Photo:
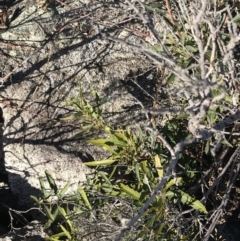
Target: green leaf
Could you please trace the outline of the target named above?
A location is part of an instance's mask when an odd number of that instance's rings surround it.
[[[54,190],[55,194],[57,194],[58,189],[54,179],[50,173],[46,170],[45,173],[46,176],[48,181],[51,188],[52,189]]]
[[[118,154],[117,153],[114,149],[107,145],[106,146],[102,147],[110,153],[114,155]]]
[[[79,207],[76,207],[75,205],[74,210],[74,215],[79,215],[85,212]],[[79,201],[79,198],[78,199]]]
[[[240,14],[239,13],[233,18],[233,22],[238,24],[239,26],[240,22]]]
[[[61,121],[78,120],[80,120],[82,117],[82,113],[81,112],[77,112],[77,113],[72,114],[66,117],[60,118]]]
[[[98,139],[96,140],[88,140],[87,142],[96,146],[102,147],[103,148],[107,150],[111,153],[113,152],[113,154],[116,154],[115,150],[114,150],[109,146],[114,146],[114,143],[110,141],[108,140],[110,139]]]
[[[34,196],[30,195],[30,198],[35,202],[39,204],[41,204],[41,200],[40,200]]]
[[[207,154],[208,154],[210,149],[210,145],[211,139],[207,140],[207,141],[205,145],[205,150],[204,150],[206,155]]]
[[[53,222],[53,220],[49,219],[47,219],[49,220],[45,223],[44,228],[45,229],[49,228],[52,224]]]
[[[168,34],[166,41],[166,43],[174,46],[176,42],[176,40],[175,38],[172,34]]]
[[[80,131],[75,134],[74,134],[72,138],[75,139],[76,139],[83,136],[83,133],[88,131],[92,129],[92,128],[95,126],[91,124],[89,125],[85,125],[81,127],[81,131]]]
[[[110,184],[105,183],[101,185],[101,189],[105,192],[107,193],[111,193],[113,190],[113,188],[111,184]]]
[[[55,220],[53,214],[51,212],[51,208],[48,208],[44,203],[43,205],[44,213],[45,213],[47,217],[53,221]]]
[[[198,200],[196,200],[192,197],[186,193],[182,191],[175,192],[169,191],[166,193],[166,197],[171,198],[176,197],[180,197],[182,203],[190,206],[194,209],[203,213],[206,214],[208,213],[204,205]]]
[[[149,163],[145,160],[141,162],[141,167],[143,171],[143,173],[145,173],[150,181],[153,182],[154,181],[154,177],[153,173],[149,170],[148,164]]]
[[[185,45],[186,37],[187,37],[187,33],[186,32],[182,32],[180,36],[180,40],[183,45]]]
[[[69,226],[70,229],[73,230],[73,226],[65,210],[63,210],[65,209],[61,207],[59,206],[58,205],[58,210],[59,212],[62,216]]]
[[[109,179],[107,177],[104,172],[100,171],[97,173],[104,179],[105,183],[109,184],[110,186],[111,184],[111,183]]]
[[[56,220],[57,216],[59,215],[59,211],[58,208],[56,208],[52,215],[53,215],[54,220]]]
[[[176,180],[172,179],[169,181],[168,182],[164,188],[166,190],[167,190],[174,185],[175,185],[175,181]],[[177,180],[178,183],[182,182],[182,178],[180,177],[178,177]]]
[[[109,177],[109,179],[113,179],[112,178],[116,171],[118,166],[116,164],[113,168],[113,169]]]
[[[138,162],[135,166],[135,170],[136,176],[138,180],[139,185],[143,184],[142,183],[140,176],[139,170],[140,168],[140,166]]]
[[[70,234],[64,227],[65,226],[62,226],[61,224],[59,225],[63,232],[70,241],[72,238]]]
[[[205,214],[207,214],[208,213],[204,205],[198,200],[196,200],[186,193],[182,191],[181,192],[182,197],[181,199],[182,203],[184,203],[185,205],[185,203],[189,205],[196,210],[197,210],[204,213]]]
[[[147,221],[146,225],[147,226],[145,227],[152,228],[156,220],[157,216],[158,215],[154,215]]]
[[[45,183],[44,185],[44,181],[41,177],[39,180],[41,191],[43,194],[44,198],[47,198],[48,194],[48,192],[46,190]]]
[[[150,48],[154,51],[163,53],[164,52],[163,48],[159,45],[155,45]]]
[[[174,118],[177,120],[187,119],[189,116],[190,115],[186,113],[182,113],[178,115]]]
[[[108,126],[104,126],[104,131],[108,134],[112,134],[112,128]]]
[[[222,145],[223,144],[232,148],[234,146],[232,145],[225,139],[222,141]]]
[[[86,141],[89,143],[97,146],[104,147],[107,145],[108,146],[115,146],[124,147],[126,146],[126,142],[122,141],[117,138],[114,138],[110,139],[98,139],[94,140],[94,139]]]
[[[100,99],[98,94],[92,86],[90,88],[92,95],[94,99],[99,106],[100,103]]]
[[[58,197],[61,198],[62,198],[68,189],[70,185],[70,183],[67,183],[61,190],[58,194]]]
[[[230,103],[232,103],[233,99],[231,95],[225,95],[224,100]]]
[[[175,78],[175,74],[171,73],[167,80],[167,84],[169,84],[173,83],[173,82]]]
[[[187,58],[189,59],[185,59],[181,60],[179,64],[183,67],[186,68],[189,66],[192,60],[191,58]]]
[[[140,193],[134,190],[128,186],[121,183],[120,184],[120,188],[131,197],[136,200],[139,200],[140,198]]]
[[[78,191],[84,201],[85,205],[91,210],[92,208],[90,203],[85,192],[83,188],[79,183],[78,185]]]
[[[186,47],[188,51],[189,49],[189,51],[194,53],[198,52],[198,48],[197,47],[193,47],[193,45],[186,45],[185,47]]]
[[[207,115],[208,120],[211,126],[212,125],[216,122],[216,121],[218,117],[214,111],[209,111]]]
[[[65,236],[65,233],[63,232],[59,233],[53,235],[49,237],[47,237],[48,240],[53,241],[58,241],[60,238]]]
[[[119,160],[117,158],[115,159],[109,159],[94,161],[84,163],[85,165],[90,166],[97,166],[110,165],[115,162]]]
[[[147,176],[148,175],[144,174],[143,181],[144,184],[149,185],[149,181]]]
[[[162,10],[162,6],[158,3],[156,2],[157,3],[153,3],[149,5],[145,5],[146,9],[147,9],[151,12],[155,12],[161,15],[161,16],[165,16],[166,15],[165,11]]]
[[[163,176],[163,169],[159,155],[156,154],[154,158],[154,162],[156,170],[157,170],[158,176],[161,180]]]
[[[119,132],[114,132],[113,135],[115,136],[123,142],[126,143],[128,142],[129,138],[124,135],[123,133]]]

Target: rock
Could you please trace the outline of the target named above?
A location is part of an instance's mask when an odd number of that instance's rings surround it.
[[[109,41],[96,37],[102,28],[102,24],[96,25],[88,15],[88,11],[94,11],[94,5],[90,6],[92,10],[79,2],[80,6],[76,6],[76,1],[70,4],[74,9],[60,4],[54,5],[53,9],[39,10],[34,3],[30,4],[26,1],[22,1],[18,7],[23,10],[20,15],[10,23],[10,28],[1,34],[2,39],[12,43],[11,48],[6,47],[0,63],[4,75],[8,75],[14,69],[1,88],[0,105],[3,111],[4,125],[3,147],[5,154],[5,164],[8,175],[9,186],[19,206],[26,209],[33,205],[29,195],[41,196],[39,179],[45,176],[44,170],[48,170],[53,176],[60,188],[68,182],[72,184],[69,191],[75,191],[78,183],[86,181],[86,174],[92,171],[82,163],[84,156],[92,157],[87,160],[100,159],[107,157],[105,152],[85,144],[85,139],[92,137],[84,134],[77,140],[72,139],[73,134],[81,130],[81,124],[74,122],[63,122],[59,119],[72,110],[60,104],[72,95],[78,95],[80,82],[84,97],[91,102],[91,87],[97,90],[102,100],[106,121],[115,125],[126,125],[130,123],[140,123],[142,116],[137,108],[130,108],[136,106],[136,102],[132,95],[139,96],[136,90],[129,94],[129,88],[135,89],[127,82],[122,81],[129,75],[148,62],[142,55],[136,54],[120,45],[109,46]],[[104,18],[110,17],[104,13],[106,6],[96,3],[99,13]],[[86,36],[87,29],[96,29],[92,36]],[[117,17],[120,21],[123,15],[121,11]],[[76,18],[76,21],[70,22],[65,28],[65,23]],[[82,20],[78,20],[80,12],[84,16]]]
[[[46,239],[45,240],[46,235],[43,229],[43,228],[42,224],[36,221],[33,221],[28,225],[19,229],[20,230],[15,230],[14,232],[10,232],[4,235],[0,236],[0,241],[24,241],[22,240],[29,241],[45,241]]]

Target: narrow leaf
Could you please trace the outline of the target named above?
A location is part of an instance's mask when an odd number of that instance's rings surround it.
[[[60,198],[62,198],[67,191],[70,185],[70,183],[67,183],[62,189],[59,193],[58,196]]]
[[[192,197],[186,193],[182,191],[181,192],[181,202],[184,204],[190,205],[190,206],[196,210],[197,210],[204,213],[205,214],[207,214],[208,213],[204,205],[198,200],[196,200]]]
[[[236,15],[233,19],[233,22],[238,24],[239,26],[240,22],[240,14],[239,13],[237,14]]]
[[[55,220],[54,217],[51,212],[51,208],[50,210],[46,205],[43,204],[44,213],[48,216],[47,217],[53,221]]]
[[[108,126],[104,126],[104,131],[108,134],[112,134],[112,128]]]
[[[44,180],[41,178],[39,179],[40,187],[44,197],[46,198],[48,194],[45,187]]]
[[[139,171],[140,167],[139,163],[138,162],[135,166],[135,171],[138,181],[139,185],[140,184],[143,182],[141,180]]]
[[[60,227],[69,240],[73,239],[72,238],[70,234],[64,227],[64,225],[63,227],[60,223]]]
[[[114,132],[113,135],[116,136],[116,137],[124,142],[127,142],[128,140],[128,139],[123,133],[119,132]]]
[[[81,126],[81,130],[79,131],[75,134],[74,134],[72,138],[75,139],[80,138],[78,137],[82,137],[83,133],[88,131],[92,129],[94,126],[95,125],[89,124],[91,125],[87,125]]]
[[[70,229],[72,230],[73,228],[72,224],[64,208],[63,208],[59,206],[58,205],[58,210],[59,212],[63,217],[68,224]]]
[[[207,140],[207,141],[205,145],[205,149],[204,150],[205,154],[208,154],[210,149],[210,145],[211,139]]]
[[[39,204],[41,203],[41,200],[40,200],[34,196],[30,195],[30,198],[33,200],[35,200],[33,201]]]
[[[55,194],[57,194],[58,189],[54,179],[50,173],[46,170],[45,173],[48,181],[51,188],[52,189],[54,190]]]
[[[222,144],[223,144],[232,148],[233,147],[225,138],[222,142]]]
[[[84,201],[84,202],[89,209],[92,209],[91,205],[84,190],[80,184],[78,186],[78,192],[79,192],[81,196]]]
[[[171,73],[167,80],[167,84],[169,84],[173,83],[173,82],[175,79],[175,75],[172,73]]]
[[[141,167],[143,171],[147,176],[150,181],[153,182],[154,181],[154,177],[153,173],[149,170],[148,166],[148,162],[146,160],[141,162]]]
[[[115,150],[110,147],[110,146],[114,146],[114,144],[111,140],[110,142],[110,139],[99,139],[95,140],[88,140],[87,142],[96,146],[97,146],[101,147],[105,149],[111,153],[113,154],[117,154]]]
[[[65,236],[65,233],[63,232],[59,233],[53,235],[49,237],[47,237],[48,240],[53,241],[58,241],[61,237]]]
[[[110,145],[112,143],[110,143],[109,139],[91,139],[87,141],[89,143],[97,146],[104,147],[106,144],[106,142],[109,142]]]
[[[151,49],[157,52],[164,52],[163,48],[159,45],[155,45],[151,47]]]
[[[173,179],[171,179],[166,185],[164,188],[166,190],[168,190],[171,186],[175,185],[175,180]],[[177,178],[177,183],[178,183],[182,182],[182,178],[180,177]]]
[[[116,171],[118,166],[116,165],[115,165],[109,177],[109,180],[111,180]]]
[[[154,159],[155,167],[157,171],[158,175],[158,176],[161,180],[163,176],[163,167],[162,167],[159,155],[155,155]]]
[[[121,183],[120,186],[121,189],[131,197],[136,200],[139,200],[140,196],[140,193],[134,190],[128,186]]]
[[[107,146],[115,146],[124,147],[126,146],[126,142],[124,142],[116,138],[112,138],[114,139],[98,139],[96,140],[92,139],[87,141],[87,142],[96,146],[104,147]]]
[[[99,95],[98,94],[92,86],[90,88],[92,95],[95,100],[98,105],[100,101]]]
[[[157,215],[153,215],[148,221],[147,220],[146,227],[151,228],[153,227],[154,223],[156,223],[155,220],[156,222]]]
[[[166,197],[170,198],[170,199],[174,197],[180,197],[182,203],[190,206],[194,209],[199,211],[205,214],[207,214],[208,213],[204,205],[198,200],[196,200],[192,197],[186,193],[182,191],[178,192],[175,192],[169,191],[166,193]]]
[[[107,160],[103,160],[88,162],[84,163],[85,165],[90,166],[98,166],[109,165],[117,161],[117,159],[114,160],[110,159],[105,159]]]
[[[76,112],[78,113],[75,113],[66,117],[60,118],[61,122],[62,121],[77,120],[78,119],[79,121],[82,116],[82,113],[80,112]]]
[[[190,51],[194,53],[198,52],[198,48],[196,47],[191,46],[193,45],[186,45],[185,47]]]
[[[53,217],[55,221],[57,219],[55,218],[59,215],[59,211],[57,207],[56,209],[53,213]]]
[[[52,224],[53,222],[54,221],[50,219],[45,223],[44,228],[45,229],[49,228]]]
[[[105,183],[107,183],[107,184],[111,185],[111,183],[109,179],[107,177],[104,172],[100,171],[99,172],[99,176],[100,174],[103,179],[104,179]]]

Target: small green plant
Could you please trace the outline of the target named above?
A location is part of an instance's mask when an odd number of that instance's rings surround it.
[[[96,205],[99,209],[102,202],[96,202],[96,193],[89,184],[87,188],[82,186],[81,184],[78,184],[77,189],[74,193],[66,194],[69,188],[69,182],[62,188],[58,188],[57,184],[51,174],[47,171],[45,171],[46,178],[40,180],[40,185],[43,196],[42,198],[31,197],[39,206],[42,211],[46,216],[47,221],[44,226],[45,229],[51,230],[52,235],[47,235],[47,240],[53,241],[62,240],[74,241],[83,239],[78,239],[78,236],[83,236],[87,232],[83,227],[78,227],[74,221],[80,217],[87,220],[91,223],[94,219],[94,213],[93,209]],[[84,189],[90,189],[88,196]],[[94,197],[94,202],[91,198]],[[89,200],[90,197],[91,202]]]
[[[232,8],[227,4],[230,1],[166,1],[166,10],[162,10],[162,6],[157,3],[146,4],[146,10],[142,4],[137,4],[127,1],[128,9],[136,13],[137,18],[142,20],[154,41],[151,46],[139,45],[129,40],[118,39],[111,36],[106,36],[106,40],[124,44],[144,54],[157,65],[162,67],[169,94],[174,100],[170,102],[177,108],[169,108],[172,114],[175,110],[182,112],[173,114],[168,121],[160,123],[154,122],[149,128],[133,127],[122,127],[114,128],[104,121],[104,113],[99,96],[95,90],[91,88],[93,101],[87,101],[83,95],[80,87],[79,95],[62,104],[73,108],[73,113],[61,120],[77,122],[81,126],[81,130],[74,134],[74,138],[86,136],[91,133],[91,138],[86,138],[89,144],[102,148],[106,151],[106,158],[85,163],[89,167],[95,168],[95,174],[88,179],[84,186],[80,185],[73,196],[64,197],[67,185],[59,191],[50,174],[46,173],[48,182],[51,190],[47,191],[44,185],[40,181],[44,199],[36,200],[48,217],[46,228],[51,227],[55,222],[59,222],[59,232],[48,238],[52,240],[64,239],[73,240],[90,240],[94,236],[95,240],[105,235],[113,237],[120,233],[120,239],[123,235],[120,230],[130,230],[122,220],[130,220],[135,214],[139,213],[131,226],[131,231],[123,239],[128,240],[189,240],[200,240],[205,234],[215,236],[217,240],[221,240],[221,236],[211,231],[216,222],[212,215],[208,223],[208,212],[206,206],[209,197],[206,190],[211,185],[208,181],[211,175],[204,175],[209,171],[213,178],[216,173],[211,173],[212,169],[208,169],[210,165],[214,167],[210,153],[215,157],[219,144],[233,146],[223,135],[223,129],[239,118],[239,113],[232,114],[230,110],[238,104],[239,98],[233,98],[233,93],[239,91],[237,87],[237,75],[233,58],[233,50],[239,40],[237,25],[239,21],[239,16],[236,12],[237,4]],[[156,24],[159,20],[166,27],[158,33]],[[151,19],[151,13],[158,13],[158,19]],[[83,220],[87,224],[76,225],[76,220]],[[204,169],[204,158],[206,158],[208,167]],[[196,188],[188,189],[192,184],[196,184]],[[96,225],[101,222],[101,229]],[[202,204],[201,198],[207,202]],[[231,116],[225,119],[226,114]],[[51,200],[52,194],[55,199]],[[108,226],[102,224],[107,222]],[[144,38],[143,42],[147,44]]]
[[[63,237],[65,241],[66,240],[74,240],[74,229],[73,224],[70,218],[71,216],[71,212],[69,208],[69,203],[65,202],[64,195],[68,190],[69,186],[69,182],[61,189],[58,188],[52,175],[47,171],[45,171],[47,181],[48,185],[46,186],[44,179],[40,179],[40,185],[43,197],[39,199],[33,196],[30,197],[38,204],[45,215],[46,215],[47,221],[44,226],[46,229],[51,227],[54,223],[58,222],[57,226],[59,231],[53,235],[47,237],[47,239],[51,241],[62,240]]]
[[[57,226],[54,230],[54,234],[47,238],[52,241],[59,240],[81,240],[82,237],[90,237],[86,228],[79,228],[75,223],[76,220],[87,219],[90,227],[96,218],[96,210],[101,219],[106,220],[110,214],[112,229],[117,233],[119,228],[119,224],[126,208],[125,203],[130,202],[131,212],[130,219],[144,203],[148,199],[159,180],[163,178],[169,153],[161,142],[154,134],[139,127],[134,130],[129,127],[115,129],[105,124],[102,117],[102,112],[99,98],[96,92],[92,90],[93,95],[95,98],[95,106],[84,100],[80,90],[79,98],[72,98],[67,104],[75,109],[75,113],[63,120],[67,121],[69,120],[82,122],[83,129],[74,136],[77,137],[98,127],[98,135],[104,134],[104,138],[88,139],[88,143],[105,149],[109,154],[108,158],[101,160],[96,160],[85,163],[87,166],[96,168],[96,172],[93,176],[89,176],[87,181],[83,186],[79,184],[75,193],[70,195],[66,195],[70,183],[59,189],[50,173],[46,171],[47,188],[44,180],[40,179],[40,186],[44,197],[39,199],[32,197],[40,206],[47,218],[45,228],[50,228]],[[181,177],[177,178],[178,187],[175,180],[170,179],[150,207],[145,213],[141,221],[135,229],[131,237],[138,237],[151,238],[151,240],[157,240],[165,238],[170,239],[176,238],[176,231],[180,240],[187,240],[191,235],[180,231],[178,227],[169,222],[172,216],[172,211],[176,210],[176,204],[181,203],[192,208],[200,213],[207,214],[206,208],[200,201],[186,193],[180,186],[184,183]],[[181,130],[172,121],[167,123],[161,130],[167,132],[170,139],[174,142],[174,136],[188,134]],[[112,206],[111,213],[106,215],[106,206]],[[117,200],[121,200],[121,205],[117,206],[114,204]],[[132,240],[127,235],[128,240]]]
[[[75,111],[74,113],[64,118],[61,119],[64,121],[72,121],[77,120],[81,125],[81,131],[78,132],[74,137],[76,138],[84,133],[92,131],[92,132],[97,130],[98,132],[102,131],[102,129],[106,128],[102,115],[103,111],[101,107],[100,99],[96,91],[92,88],[91,89],[92,96],[94,101],[94,104],[92,104],[86,100],[83,96],[82,90],[81,87],[80,87],[78,96],[72,96],[69,101],[66,101],[61,104],[63,105],[72,107]]]
[[[103,134],[104,138],[96,138],[87,140],[88,143],[102,148],[109,153],[109,157],[102,160],[96,160],[85,163],[88,167],[95,167],[97,171],[95,176],[88,183],[86,187],[90,186],[100,193],[107,197],[113,197],[131,200],[133,209],[136,212],[150,196],[152,191],[163,176],[169,155],[168,151],[157,137],[150,132],[139,127],[133,130],[129,127],[115,129],[105,124],[102,116],[102,111],[98,94],[93,89],[92,91],[95,102],[94,106],[85,100],[73,98],[66,104],[74,108],[75,113],[64,119],[78,121],[83,124],[83,129],[74,136],[77,137],[93,129],[98,125],[98,136]],[[192,208],[204,214],[208,214],[205,206],[197,199],[189,195],[183,190],[180,189],[182,180],[179,176],[177,181],[179,185],[177,187],[173,179],[169,180],[162,191],[157,197],[151,206],[144,215],[143,221],[138,228],[142,230],[135,237],[151,237],[153,240],[167,236],[168,238],[176,236],[176,229],[167,221],[171,216],[168,210],[169,204],[172,208],[179,202]],[[184,135],[188,135],[187,131],[179,127],[177,122],[182,121],[184,124],[184,119],[180,120],[167,122],[165,126],[160,128],[163,133],[166,132],[170,141],[174,144]],[[78,97],[83,98],[81,91]],[[157,222],[160,225],[156,228]],[[96,125],[91,125],[92,121]],[[87,125],[85,129],[84,124]]]

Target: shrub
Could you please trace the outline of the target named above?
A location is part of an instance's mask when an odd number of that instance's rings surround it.
[[[74,137],[98,130],[93,139],[89,139],[88,143],[104,148],[110,155],[104,160],[94,160],[85,164],[96,168],[96,173],[71,196],[62,197],[66,187],[59,191],[47,172],[48,181],[52,190],[48,193],[42,185],[44,200],[36,200],[42,207],[48,218],[47,228],[60,216],[64,225],[60,225],[60,233],[49,236],[50,241],[64,236],[70,240],[90,240],[103,238],[111,240],[165,240],[222,240],[215,228],[230,198],[229,191],[235,182],[239,167],[236,161],[237,152],[230,151],[229,147],[236,147],[237,141],[233,137],[238,128],[232,124],[240,118],[238,109],[239,95],[238,64],[234,54],[239,40],[238,29],[239,16],[238,12],[239,4],[234,1],[192,1],[182,0],[170,2],[166,0],[164,10],[158,3],[125,2],[126,14],[138,20],[143,28],[147,28],[151,41],[144,40],[139,44],[104,33],[102,37],[106,40],[131,47],[135,51],[141,52],[163,71],[167,72],[166,80],[168,96],[173,98],[167,105],[155,110],[145,110],[143,104],[139,101],[145,114],[155,111],[164,117],[167,113],[170,118],[163,121],[151,121],[147,118],[148,127],[124,127],[114,128],[104,121],[100,98],[96,92],[92,89],[94,105],[87,101],[80,90],[79,95],[64,103],[74,108],[74,113],[66,118],[80,122],[83,130]],[[54,194],[58,199],[54,204],[47,199]],[[223,153],[228,149],[231,158],[226,159]],[[77,222],[85,227],[78,229]],[[222,195],[222,200],[217,200],[218,195]],[[162,28],[157,28],[160,22]],[[217,188],[221,180],[221,187]]]

